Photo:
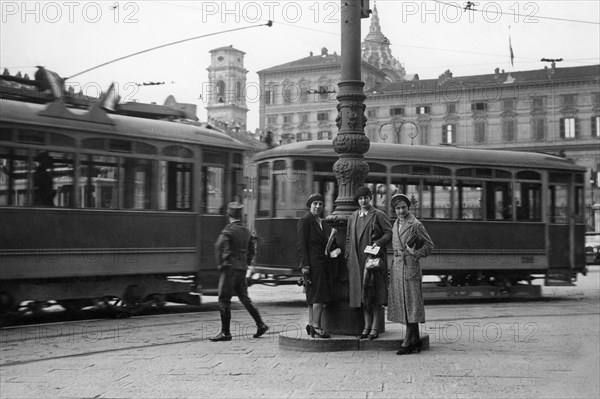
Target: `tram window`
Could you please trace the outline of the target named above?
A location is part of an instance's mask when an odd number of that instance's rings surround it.
[[[324,197],[324,208],[323,217],[324,217],[333,213],[335,204],[335,200],[337,197],[337,185],[335,181],[329,178],[319,177],[315,177],[315,181],[313,183],[312,192],[316,192],[321,193]]]
[[[452,193],[450,181],[426,181],[424,182],[421,200],[421,218],[444,219],[449,219],[451,216],[450,211],[451,197]]]
[[[287,182],[285,174],[277,174],[273,176],[273,181],[274,185],[273,187],[275,206],[275,217],[291,217],[291,208],[288,212],[288,207],[291,203],[290,198],[288,198]]]
[[[161,163],[161,170],[160,179],[161,183],[160,198],[166,194],[166,202],[168,210],[191,210],[192,206],[192,176],[193,164],[189,163],[175,162],[162,162]],[[161,202],[165,203],[163,198]]]
[[[148,160],[130,158],[126,158],[124,161],[124,209],[152,209],[153,162]]]
[[[39,170],[39,159],[44,157],[44,154],[48,154],[50,162],[47,172],[52,179],[52,184],[50,188],[49,195],[46,199],[51,206],[64,207],[72,207],[75,205],[74,190],[74,169],[73,156],[71,153],[43,152],[36,156]],[[36,194],[36,183],[34,183],[34,201],[40,201]],[[45,201],[42,197],[41,201]]]
[[[105,156],[90,156],[82,160],[81,175],[81,179],[85,182],[81,187],[82,192],[80,196],[82,202],[81,206],[85,208],[99,208],[116,209],[118,205],[119,186],[120,174],[118,162],[118,158]]]
[[[203,191],[204,195],[203,202],[203,213],[210,214],[222,214],[224,202],[223,192],[224,186],[224,175],[225,169],[221,166],[213,165],[215,166],[203,166],[202,170],[203,178]]]
[[[0,148],[0,163],[1,167],[0,180],[0,205],[15,206],[23,206],[72,207],[74,203],[73,182],[73,165],[72,154],[46,151],[31,151],[23,149],[16,149]]]
[[[510,182],[500,182],[488,181],[486,184],[485,196],[486,200],[486,204],[487,220],[509,221],[512,220],[512,195]]]
[[[5,206],[26,206],[31,203],[30,196],[32,188],[30,184],[34,168],[29,161],[27,155],[28,151],[24,149],[19,149],[0,147],[0,205]]]
[[[381,183],[375,184],[367,184],[371,190],[373,194],[373,198],[372,205],[381,210],[386,211],[387,204],[388,192],[386,185]]]
[[[549,188],[550,203],[550,207],[551,223],[555,223],[564,224],[568,223],[568,190],[567,186],[563,185],[550,185]]]
[[[584,219],[584,208],[585,210],[584,200],[583,187],[579,186],[575,188],[575,212],[576,222],[583,223]]]
[[[515,188],[515,200],[517,220],[522,221],[541,221],[541,193],[542,187],[540,183],[521,183],[517,182]]]
[[[456,206],[454,207],[458,209],[457,216],[458,219],[471,220],[483,220],[483,211],[482,207],[483,203],[482,195],[483,191],[483,183],[481,182],[458,181],[457,186],[457,198],[455,202]]]
[[[271,207],[272,193],[270,187],[270,178],[269,163],[263,163],[259,165],[259,169],[258,173],[259,177],[258,186],[259,193],[258,198],[258,216],[266,217],[270,216],[271,211]]]

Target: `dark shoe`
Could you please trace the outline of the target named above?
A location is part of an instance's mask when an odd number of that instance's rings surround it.
[[[325,331],[320,327],[313,327],[312,330],[311,335],[314,339],[315,336],[319,338],[330,338],[330,334]]]
[[[312,327],[309,323],[308,325],[307,323],[306,328],[307,335],[311,335]]]
[[[401,346],[399,350],[395,353],[398,355],[402,355],[409,354],[416,350],[417,353],[420,353],[423,344],[422,340],[419,340],[407,346]]]
[[[225,334],[222,332],[217,335],[213,337],[210,337],[209,340],[213,342],[226,341],[230,341],[232,340],[232,336],[229,334]]]
[[[257,327],[257,331],[253,336],[254,338],[258,338],[265,334],[269,329],[269,328],[266,324],[262,324],[262,325]]]
[[[373,340],[378,338],[378,331],[376,329],[372,329],[371,332],[368,337],[369,337],[369,340]]]
[[[363,331],[360,336],[360,339],[364,339],[369,338],[369,331],[367,330],[363,330]]]

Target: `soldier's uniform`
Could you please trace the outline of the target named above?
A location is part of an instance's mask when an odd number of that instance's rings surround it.
[[[268,330],[268,326],[263,322],[257,309],[248,295],[248,288],[246,280],[246,273],[255,253],[256,241],[249,230],[241,221],[243,205],[232,201],[228,206],[227,212],[230,218],[230,222],[221,232],[215,244],[216,262],[221,273],[218,288],[218,295],[222,328],[218,335],[209,339],[213,341],[228,341],[232,339],[230,331],[231,309],[231,298],[236,295],[255,321],[258,330],[253,337],[257,338],[261,336]]]

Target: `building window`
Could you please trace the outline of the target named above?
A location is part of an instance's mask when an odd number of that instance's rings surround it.
[[[319,131],[318,134],[318,140],[331,140],[332,136],[330,131]]]
[[[292,102],[292,95],[293,97],[292,90],[289,88],[285,88],[283,91],[283,100],[285,104],[288,104]]]
[[[478,121],[474,123],[474,141],[477,143],[484,143],[486,140],[486,123],[483,121]]]
[[[476,112],[487,111],[487,103],[483,102],[477,102],[471,104],[472,111]]]
[[[536,110],[540,110],[544,109],[544,99],[542,98],[534,98],[532,102],[532,109]]]
[[[455,144],[456,142],[456,135],[455,131],[456,129],[454,124],[447,124],[442,126],[442,143],[445,144]]]
[[[317,114],[317,120],[320,121],[328,121],[329,119],[329,112],[320,112],[318,113]]]
[[[430,129],[430,125],[428,124],[421,124],[423,125],[419,125],[418,131],[420,144],[423,145],[428,145],[429,143]]]
[[[308,123],[309,119],[309,114],[307,113],[305,113],[300,115],[301,121],[301,123]]]
[[[503,110],[506,111],[514,111],[515,103],[514,105],[514,100],[510,99],[506,99],[504,100],[503,101]]]
[[[266,90],[265,93],[265,104],[273,104],[274,102],[274,92],[270,90]]]
[[[311,140],[311,133],[309,132],[301,132],[297,134],[296,139],[297,142],[307,141]]]
[[[533,119],[533,126],[532,139],[535,141],[544,141],[545,139],[545,119]]]
[[[292,123],[292,115],[288,115],[290,114],[286,115],[283,115],[283,122],[284,124],[291,123]]]
[[[371,109],[367,111],[367,117],[370,118],[376,118],[377,116],[377,109]]]
[[[600,137],[600,116],[592,116],[591,121],[591,133],[592,137]]]
[[[516,121],[513,119],[506,119],[502,121],[503,137],[505,141],[515,141],[516,133]]]
[[[397,116],[404,115],[404,108],[400,107],[396,107],[398,108],[391,108],[389,112],[389,115],[392,116]]]
[[[560,137],[568,139],[577,138],[576,123],[576,118],[572,117],[565,118],[560,118]]]
[[[319,92],[319,97],[321,101],[327,101],[328,99],[329,92],[328,91],[328,87],[326,86],[321,85],[318,90]]]
[[[241,82],[236,82],[236,101],[238,101],[238,102],[242,100],[242,86]]]
[[[430,114],[430,106],[419,106],[417,107],[416,108],[416,114],[419,115],[423,115]]]
[[[449,114],[456,114],[457,112],[457,104],[455,103],[450,103],[446,104],[446,113]]]
[[[576,95],[574,94],[567,94],[561,96],[562,102],[562,106],[564,107],[573,108],[575,107]]]
[[[277,115],[269,115],[271,116],[267,116],[267,124],[270,125],[276,125],[277,123]]]

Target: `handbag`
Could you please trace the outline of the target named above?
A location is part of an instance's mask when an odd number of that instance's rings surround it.
[[[365,268],[370,270],[377,269],[381,268],[383,263],[381,258],[373,256],[374,255],[369,255],[365,264]]]

